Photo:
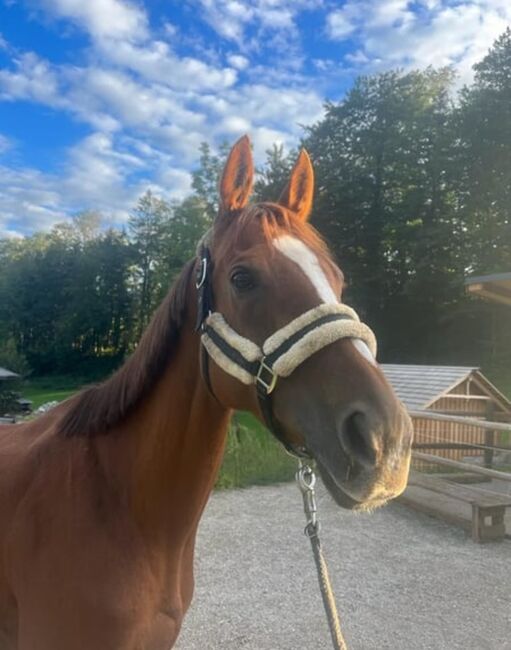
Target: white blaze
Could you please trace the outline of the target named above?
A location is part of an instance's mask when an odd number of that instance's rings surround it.
[[[289,235],[284,235],[273,240],[273,245],[284,255],[300,267],[313,286],[316,290],[319,297],[323,303],[337,303],[339,302],[322,268],[316,255],[300,240]],[[368,347],[362,340],[357,339],[353,339],[352,342],[357,351],[367,360],[374,365],[376,365],[375,360]]]
[[[273,243],[276,248],[288,258],[298,265],[308,278],[316,290],[318,295],[324,303],[338,303],[337,298],[315,254],[300,240],[289,235],[285,235],[278,238],[274,239]]]

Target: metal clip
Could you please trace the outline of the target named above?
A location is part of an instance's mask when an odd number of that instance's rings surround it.
[[[266,364],[264,358],[260,362],[256,377],[256,383],[260,384],[266,390],[266,394],[270,394],[274,389],[276,385],[278,377],[273,371],[271,367]],[[270,380],[268,381],[262,376],[264,371],[270,374]]]
[[[302,493],[306,521],[305,534],[309,537],[316,535],[319,531],[319,523],[317,519],[317,506],[315,493],[316,475],[311,466],[299,460],[299,468],[296,474],[296,480]]]
[[[206,257],[202,257],[200,261],[201,266],[198,270],[196,284],[196,289],[200,289],[203,285],[206,279],[207,275],[207,268],[208,262]]]

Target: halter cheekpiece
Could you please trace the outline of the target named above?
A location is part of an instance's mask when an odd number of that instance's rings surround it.
[[[236,332],[225,320],[221,313],[214,312],[214,300],[211,281],[213,266],[209,249],[206,244],[201,244],[199,252],[199,265],[197,271],[196,287],[198,292],[198,305],[196,330],[201,332],[203,355],[202,367],[208,387],[212,391],[208,369],[208,356],[226,372],[248,386],[255,383],[260,407],[268,427],[291,454],[304,457],[309,455],[304,448],[293,445],[287,441],[281,426],[274,415],[272,405],[272,393],[280,377],[287,377],[308,358],[328,345],[346,337],[364,341],[375,358],[377,345],[372,329],[360,321],[355,311],[348,306],[338,303],[324,303],[305,312],[268,337],[260,346]]]

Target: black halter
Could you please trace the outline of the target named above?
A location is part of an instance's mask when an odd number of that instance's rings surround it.
[[[263,359],[259,361],[249,361],[224,339],[218,335],[216,331],[207,325],[206,320],[214,310],[214,298],[211,281],[213,265],[208,247],[202,244],[200,251],[200,263],[197,271],[196,286],[198,297],[197,317],[195,330],[209,335],[228,357],[254,377],[259,406],[267,427],[291,455],[308,459],[310,455],[305,447],[292,444],[286,438],[283,428],[275,416],[273,411],[272,394],[276,384],[277,377],[274,373],[268,359]],[[201,366],[205,382],[211,394],[216,398],[212,386],[209,371],[209,356],[206,349],[202,344],[201,349]]]

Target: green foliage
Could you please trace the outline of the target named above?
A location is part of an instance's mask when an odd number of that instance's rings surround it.
[[[0,366],[9,370],[21,376],[26,376],[30,374],[30,368],[25,356],[18,351],[15,340],[11,337],[0,341]]]
[[[22,355],[18,353],[15,343],[12,339],[7,339],[0,343],[0,367],[20,375],[26,375],[29,371],[28,365]],[[16,378],[11,378],[6,380],[0,380],[0,417],[7,414],[12,415],[17,413],[20,409],[20,405],[18,404],[20,380]]]
[[[422,72],[391,72],[359,79],[342,103],[326,105],[326,118],[309,128],[305,143],[315,163],[318,189],[313,221],[332,245],[348,280],[347,301],[355,304],[379,334],[381,359],[396,362],[479,363],[485,361],[496,363],[495,348],[510,357],[511,351],[505,332],[511,327],[511,314],[491,305],[474,301],[465,295],[463,281],[466,274],[476,267],[472,260],[490,256],[501,270],[511,269],[511,261],[506,258],[504,236],[497,240],[495,229],[500,230],[499,221],[509,223],[509,201],[498,214],[495,206],[486,223],[467,207],[472,196],[475,203],[480,200],[478,184],[465,182],[471,165],[466,144],[460,140],[460,110],[451,103],[453,76],[452,71],[428,69]],[[499,173],[510,179],[511,150],[508,146]],[[498,311],[501,317],[490,335],[488,315]],[[481,333],[494,341],[493,350],[482,342]],[[499,261],[491,250],[499,247]],[[473,138],[478,139],[477,131],[472,128]]]
[[[7,382],[0,382],[0,416],[8,415],[12,416],[19,412],[20,408],[17,401],[19,394],[11,388],[11,381],[7,387]]]
[[[218,191],[220,178],[227,156],[229,149],[228,143],[224,143],[221,147],[218,155],[213,154],[208,144],[204,142],[200,144],[200,167],[192,173],[192,187],[197,198],[201,200],[205,208],[206,214],[210,221],[214,219],[218,211]]]
[[[464,173],[460,176],[461,212],[468,228],[475,234],[468,242],[469,248],[466,252],[471,268],[476,272],[488,273],[511,269],[511,50],[511,29],[508,28],[483,60],[475,66],[475,81],[471,87],[462,89],[460,106],[456,114],[456,123],[461,144],[458,159]]]
[[[293,151],[285,154],[283,145],[276,145],[274,144],[272,148],[266,151],[266,158],[264,166],[257,170],[258,177],[255,183],[254,188],[255,199],[259,201],[266,201],[277,202],[288,182],[292,168],[296,159],[297,153]]]

